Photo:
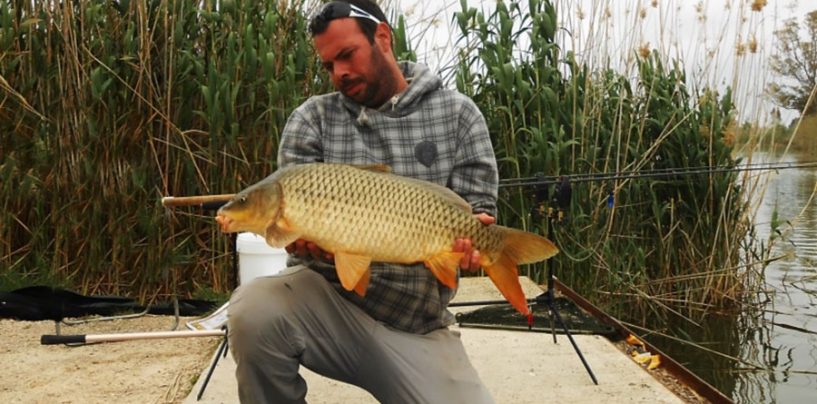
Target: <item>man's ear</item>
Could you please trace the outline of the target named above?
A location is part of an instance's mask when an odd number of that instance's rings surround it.
[[[385,52],[392,53],[392,33],[387,23],[382,22],[378,24],[374,33],[374,39],[380,49]]]

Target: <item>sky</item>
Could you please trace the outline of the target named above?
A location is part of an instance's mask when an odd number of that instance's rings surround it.
[[[773,106],[764,90],[775,78],[768,68],[768,61],[774,50],[774,30],[779,29],[786,19],[796,17],[800,21],[807,12],[817,10],[817,0],[553,0],[562,29],[556,38],[563,50],[572,50],[592,67],[611,66],[622,72],[630,72],[634,66],[635,56],[639,48],[649,49],[683,62],[691,85],[696,88],[707,87],[723,90],[726,86],[732,87],[742,120],[769,122]],[[450,27],[454,13],[461,9],[459,0],[390,0],[408,18],[411,36],[422,37],[417,52],[420,60],[434,68],[444,65],[453,57],[452,31]],[[467,0],[468,5],[489,12],[493,10],[497,0]],[[781,120],[786,123],[800,115],[798,111],[781,110]],[[759,11],[752,11],[752,4],[762,7]]]

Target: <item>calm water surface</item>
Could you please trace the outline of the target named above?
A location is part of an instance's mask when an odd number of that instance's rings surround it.
[[[817,183],[817,169],[789,169],[769,174],[769,185],[761,199],[755,222],[759,240],[769,240],[773,211],[777,210],[778,220],[790,221],[793,226],[780,225],[786,237],[775,242],[770,256],[785,256],[771,264],[764,270],[769,294],[761,297],[759,310],[755,313],[748,312],[735,316],[709,316],[701,328],[680,324],[680,335],[707,348],[724,353],[730,358],[668,341],[655,341],[662,349],[739,403],[817,403],[817,201],[808,202]],[[798,162],[793,156],[772,160],[781,163]]]

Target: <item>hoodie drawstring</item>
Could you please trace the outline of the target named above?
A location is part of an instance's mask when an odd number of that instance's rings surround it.
[[[357,118],[357,123],[362,126],[368,126],[369,124],[369,118],[367,114],[366,113],[366,106],[362,107],[359,115]]]
[[[391,104],[391,109],[393,113],[396,109],[396,106],[399,100],[399,94],[395,94],[390,100]]]

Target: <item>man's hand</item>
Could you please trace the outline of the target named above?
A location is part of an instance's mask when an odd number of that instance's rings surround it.
[[[467,271],[477,271],[480,267],[480,254],[478,250],[472,249],[472,241],[468,238],[459,238],[455,240],[453,250],[455,252],[463,252],[464,255],[460,263],[460,268]],[[485,225],[490,225],[496,222],[495,218],[485,213],[480,213],[475,215],[476,218]]]
[[[319,260],[334,261],[334,255],[321,249],[316,243],[301,239],[297,239],[296,241],[290,244],[285,247],[286,251],[291,254],[293,253],[297,256],[303,258],[307,256],[310,256],[315,259]]]

